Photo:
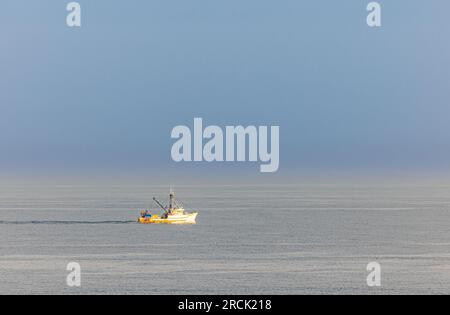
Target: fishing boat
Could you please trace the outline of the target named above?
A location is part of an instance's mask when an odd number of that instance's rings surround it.
[[[179,201],[175,199],[175,195],[172,190],[169,195],[169,206],[167,207],[165,206],[155,198],[152,198],[164,212],[160,215],[156,214],[152,214],[147,210],[141,211],[141,214],[138,220],[139,223],[144,224],[196,224],[196,218],[199,212],[187,212]]]

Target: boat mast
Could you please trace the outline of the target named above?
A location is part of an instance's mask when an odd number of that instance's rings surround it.
[[[172,188],[170,188],[169,203],[169,209],[171,210],[173,209],[174,201],[174,194],[172,190]]]

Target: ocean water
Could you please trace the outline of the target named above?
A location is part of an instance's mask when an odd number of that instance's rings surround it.
[[[430,294],[450,294],[450,185],[416,185],[324,184],[272,186],[177,186],[177,195],[188,209],[199,210],[198,224],[191,226],[157,225],[140,225],[135,223],[141,208],[158,209],[151,201],[152,196],[167,197],[167,187],[136,185],[109,185],[0,185],[0,294]],[[78,262],[81,266],[81,288],[71,288],[66,285],[66,267],[69,262]],[[366,265],[373,260],[381,264],[381,287],[368,288]]]

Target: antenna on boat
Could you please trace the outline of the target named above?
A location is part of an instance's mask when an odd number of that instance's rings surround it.
[[[169,209],[173,209],[174,201],[174,193],[172,189],[172,185],[170,185],[169,201]]]

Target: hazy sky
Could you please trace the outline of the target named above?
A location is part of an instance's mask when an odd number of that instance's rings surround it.
[[[203,117],[204,124],[225,125],[280,125],[280,172],[266,176],[321,172],[436,171],[450,171],[450,2],[446,0],[414,0],[378,1],[383,5],[381,29],[370,29],[366,23],[366,6],[370,0],[317,1],[283,0],[237,0],[217,1],[205,0],[79,1],[82,7],[82,28],[74,29],[66,27],[66,0],[3,0],[0,5],[0,170],[4,174],[44,172],[75,173],[110,172],[151,173],[156,171],[185,172],[209,172],[213,177],[220,172],[259,172],[259,164],[232,165],[199,163],[175,164],[170,157],[170,131],[175,125],[185,124],[192,125],[194,117]]]

